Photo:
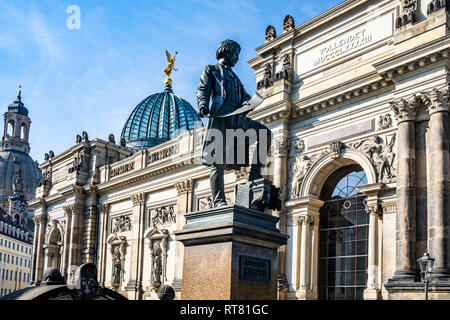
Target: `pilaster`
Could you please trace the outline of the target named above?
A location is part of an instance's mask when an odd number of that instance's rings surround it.
[[[195,181],[191,179],[180,181],[175,184],[175,189],[176,187],[178,193],[177,206],[176,229],[178,230],[182,229],[185,224],[185,214],[192,212],[192,208],[193,206],[192,201]],[[175,256],[174,285],[173,285],[176,295],[176,299],[181,298],[181,288],[183,268],[184,251],[184,247],[182,243],[176,240],[175,245]]]
[[[289,146],[288,131],[283,130],[280,135],[276,137],[272,143],[274,147],[272,148],[273,152],[273,182],[276,187],[280,188],[280,198],[282,202],[282,207],[280,211],[273,211],[273,215],[280,218],[278,225],[279,230],[284,234],[286,233],[286,209],[284,205],[286,198],[287,182],[287,157],[289,150]],[[289,287],[288,288],[286,277],[286,246],[281,246],[278,250],[278,298],[280,300],[286,300]]]
[[[145,209],[146,195],[143,193],[138,193],[131,196],[132,204],[133,202],[132,217],[132,232],[131,239],[129,239],[130,247],[130,259],[133,263],[131,265],[129,282],[127,284],[125,288],[128,294],[128,298],[134,300],[138,300],[142,298],[142,275],[143,253],[144,240],[143,235],[145,223],[144,219],[145,213]]]

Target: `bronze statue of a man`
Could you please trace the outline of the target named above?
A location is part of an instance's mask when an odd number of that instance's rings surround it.
[[[263,178],[261,172],[264,166],[270,148],[272,136],[270,130],[262,124],[246,117],[247,111],[239,114],[239,110],[250,103],[251,97],[245,90],[241,82],[232,69],[238,61],[241,48],[239,44],[232,40],[226,40],[221,42],[216,52],[217,64],[213,65],[208,65],[204,68],[197,91],[198,107],[198,116],[208,119],[207,131],[204,140],[202,154],[203,164],[211,167],[210,180],[212,195],[215,208],[226,204],[224,189],[224,170],[237,170],[245,166],[249,166],[249,147],[252,143],[250,137],[254,136],[257,144],[252,161],[249,180],[253,181]],[[239,140],[244,144],[235,143]]]

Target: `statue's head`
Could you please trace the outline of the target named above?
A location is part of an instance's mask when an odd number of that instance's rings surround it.
[[[216,52],[216,57],[218,61],[223,60],[223,62],[231,67],[234,67],[237,63],[239,59],[239,54],[241,50],[241,49],[240,45],[236,42],[232,40],[225,40],[220,43],[218,48]]]

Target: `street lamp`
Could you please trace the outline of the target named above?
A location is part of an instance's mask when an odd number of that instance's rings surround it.
[[[428,285],[431,280],[432,276],[432,272],[435,259],[434,258],[430,256],[428,252],[426,252],[423,257],[419,258],[418,261],[420,267],[421,273],[421,278],[422,280],[425,284],[425,300],[428,300]]]

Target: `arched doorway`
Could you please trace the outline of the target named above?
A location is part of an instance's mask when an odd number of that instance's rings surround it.
[[[323,187],[320,198],[325,201],[320,211],[319,266],[318,286],[319,290],[319,299],[328,300],[362,300],[367,281],[368,237],[369,216],[366,212],[364,203],[366,196],[359,191],[358,186],[367,185],[368,181],[364,171],[359,165],[353,164],[338,169],[330,175]]]

